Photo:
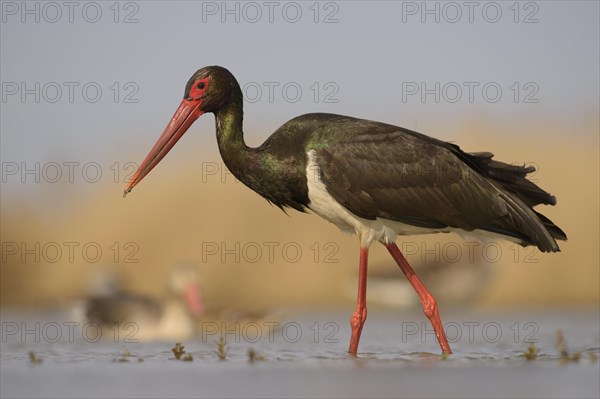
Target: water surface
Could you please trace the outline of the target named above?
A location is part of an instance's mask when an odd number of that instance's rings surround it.
[[[600,326],[598,312],[546,312],[538,310],[496,313],[457,312],[443,319],[454,354],[443,358],[423,315],[418,312],[372,310],[365,326],[357,359],[346,354],[350,331],[347,314],[340,312],[302,313],[275,320],[235,326],[226,331],[227,351],[225,361],[217,354],[219,334],[213,333],[213,324],[203,326],[204,335],[184,342],[186,353],[192,355],[193,361],[176,360],[172,351],[175,342],[135,342],[135,336],[127,338],[113,331],[102,331],[103,338],[95,342],[97,335],[94,329],[62,323],[70,321],[51,313],[33,315],[3,311],[0,379],[2,397],[260,397],[600,397]],[[567,360],[557,345],[557,329],[562,331],[571,360]],[[539,352],[535,360],[527,360],[523,355],[532,343]],[[29,352],[41,359],[41,363],[32,363]],[[249,358],[249,349],[257,355],[252,363]]]

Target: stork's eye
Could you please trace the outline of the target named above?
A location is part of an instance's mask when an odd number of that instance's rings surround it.
[[[202,79],[198,79],[194,81],[189,90],[188,96],[191,98],[197,99],[205,95],[206,91],[207,90],[209,85],[209,81],[207,77]]]

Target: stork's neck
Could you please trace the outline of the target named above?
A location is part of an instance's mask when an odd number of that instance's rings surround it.
[[[292,157],[287,156],[287,164],[274,153],[271,145],[264,144],[256,148],[248,147],[244,141],[242,126],[243,114],[243,101],[241,92],[239,88],[224,107],[215,112],[216,126],[218,145],[223,160],[226,166],[237,179],[272,203],[280,207],[289,206],[301,211],[308,205],[305,169],[300,162],[294,163]]]
[[[257,166],[257,161],[258,155],[256,149],[248,147],[245,143],[243,135],[243,98],[241,92],[233,93],[227,104],[215,112],[216,131],[219,150],[223,160],[228,169],[239,179],[245,182],[244,175],[248,175],[248,172]]]

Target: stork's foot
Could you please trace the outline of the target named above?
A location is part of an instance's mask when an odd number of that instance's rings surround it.
[[[349,355],[356,356],[363,326],[367,317],[366,300],[367,269],[368,259],[368,249],[361,247],[360,251],[359,274],[357,304],[355,311],[351,317],[350,322],[352,331],[349,349]]]
[[[351,339],[348,353],[351,355],[356,356],[359,342],[362,331],[363,326],[365,322],[367,316],[367,312],[366,307],[362,308],[357,307],[350,319],[350,323],[352,331]]]

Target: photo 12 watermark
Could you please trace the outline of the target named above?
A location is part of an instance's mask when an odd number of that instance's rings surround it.
[[[434,242],[409,240],[402,240],[399,244],[401,250],[404,255],[413,259],[417,259],[422,263],[453,264],[464,263],[484,262],[490,264],[497,263],[504,261],[515,263],[530,263],[535,264],[540,262],[538,257],[541,252],[534,246],[523,247],[516,243],[510,243],[506,245],[493,241],[484,242],[480,241],[459,240],[442,243],[438,241]]]
[[[14,1],[2,1],[0,4],[1,20],[3,24],[28,24],[35,23],[54,24],[65,23],[69,24],[80,23],[95,24],[106,22],[117,24],[137,24],[140,20],[140,2],[126,1]]]
[[[0,257],[3,263],[13,262],[30,264],[35,263],[89,263],[94,264],[100,262],[127,263],[139,263],[138,255],[140,248],[139,244],[133,241],[121,242],[103,243],[92,241],[23,241],[1,241]]]
[[[296,24],[303,22],[310,22],[314,24],[339,24],[340,3],[331,1],[323,2],[265,1],[250,1],[246,2],[238,1],[202,1],[201,6],[201,23],[244,23],[248,24],[267,23],[271,24],[278,23]]]
[[[455,81],[445,82],[435,81],[427,82],[423,81],[419,82],[415,81],[410,82],[404,81],[401,86],[402,100],[403,103],[415,102],[428,103],[489,103],[508,102],[528,104],[537,104],[540,102],[539,97],[540,87],[538,83],[532,81],[520,82],[501,83],[494,81],[481,82],[475,81]]]
[[[229,343],[251,343],[264,342],[273,343],[277,341],[289,343],[306,342],[332,344],[337,344],[339,341],[337,335],[339,331],[339,325],[332,321],[324,322],[302,323],[294,321],[258,321],[236,322],[202,321],[200,331],[201,339],[203,343],[215,341],[221,338]]]
[[[466,23],[472,24],[479,23],[495,24],[506,21],[516,24],[539,24],[540,3],[529,1],[475,1],[402,1],[401,14],[402,23],[445,23],[449,24]]]
[[[206,241],[201,243],[201,249],[202,263],[209,263],[213,262],[228,263],[286,263],[295,264],[301,262],[324,263],[339,263],[338,252],[339,254],[339,244],[331,241],[325,242],[315,242],[304,244],[292,241],[284,242],[272,241],[254,242],[256,241],[244,242]]]
[[[452,321],[443,324],[443,328],[449,343],[466,343],[483,342],[492,344],[501,343],[512,343],[516,344],[527,343],[537,343],[538,339],[536,337],[539,331],[539,325],[534,321],[510,323],[494,321],[468,321],[456,322]],[[424,321],[403,321],[401,328],[402,343],[416,342],[425,343],[433,343],[437,341],[435,332],[429,323]]]
[[[102,325],[96,322],[56,321],[41,322],[37,321],[26,322],[6,321],[1,322],[1,343],[16,342],[31,344],[36,343],[72,343],[79,342],[96,343],[102,340],[128,344],[133,343],[138,343],[137,335],[140,329],[139,325],[135,322],[115,323],[111,325]]]
[[[50,104],[61,103],[83,103],[94,104],[104,102],[109,102],[123,104],[136,104],[140,102],[138,95],[140,88],[138,83],[132,81],[124,82],[113,81],[104,83],[92,81],[79,82],[75,81],[48,82],[32,81],[2,81],[1,86],[1,100],[3,104],[18,103],[26,104],[33,103],[46,103]]]
[[[1,183],[40,184],[40,183],[49,184],[72,184],[85,183],[92,184],[104,181],[121,184],[126,184],[130,179],[138,168],[139,164],[135,162],[109,162],[89,161],[85,162],[77,161],[20,162],[13,161],[6,161],[1,163]]]

